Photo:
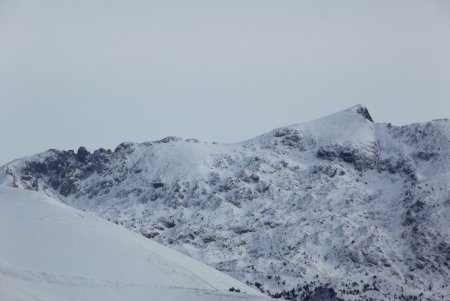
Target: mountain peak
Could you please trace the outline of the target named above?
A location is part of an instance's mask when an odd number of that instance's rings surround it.
[[[374,122],[367,108],[364,106],[360,104],[359,104],[350,108],[349,111],[351,111],[361,115],[362,116],[367,120],[371,122]]]

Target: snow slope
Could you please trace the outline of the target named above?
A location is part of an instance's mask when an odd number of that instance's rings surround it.
[[[250,140],[233,144],[208,143],[171,137],[157,141],[141,143],[122,143],[114,151],[101,149],[91,153],[81,147],[77,152],[53,150],[11,162],[0,169],[0,184],[44,192],[71,206],[89,211],[208,264],[273,296],[282,296],[289,299],[314,298],[326,295],[331,299],[358,300],[448,300],[450,276],[450,123],[447,119],[401,126],[374,122],[366,108],[359,105],[313,121],[280,128]]]
[[[98,301],[105,300],[266,300],[259,293],[222,273],[121,227],[90,214],[70,207],[39,193],[11,188],[0,188],[0,300],[10,301],[21,300],[94,300]],[[247,294],[229,292],[232,287]]]

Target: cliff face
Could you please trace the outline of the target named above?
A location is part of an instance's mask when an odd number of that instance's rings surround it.
[[[76,208],[90,211],[210,265],[258,288],[268,294],[293,299],[302,297],[353,300],[380,300],[417,298],[438,300],[450,295],[450,189],[450,121],[442,120],[399,127],[374,122],[366,108],[358,106],[311,122],[281,128],[247,141],[234,144],[214,144],[171,137],[148,143],[122,143],[113,151],[100,149],[90,153],[82,147],[76,152],[54,150],[11,162],[1,168],[0,184],[45,192]]]

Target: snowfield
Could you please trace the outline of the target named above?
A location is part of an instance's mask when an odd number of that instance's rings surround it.
[[[39,193],[17,189],[2,187],[0,193],[0,300],[9,301],[30,300],[75,300],[109,300],[266,300],[261,294],[220,272],[121,227],[90,214],[70,207]],[[236,293],[228,291],[232,287],[245,293]]]
[[[53,150],[11,162],[0,169],[0,185],[39,191],[76,208],[88,211],[216,268],[268,295],[294,300],[309,298],[315,300],[450,300],[450,123],[447,119],[401,126],[374,122],[366,108],[359,105],[310,122],[283,127],[249,140],[233,144],[209,143],[170,137],[158,141],[139,143],[122,143],[114,150],[99,149],[91,153],[81,146],[77,151]]]

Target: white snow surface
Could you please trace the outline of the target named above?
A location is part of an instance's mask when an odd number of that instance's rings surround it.
[[[70,207],[40,193],[20,189],[1,187],[0,192],[0,300],[9,301],[53,300],[57,301],[78,300],[210,300],[266,300],[259,292],[216,270],[179,253],[96,216]],[[227,291],[232,287],[246,293],[236,293]]]
[[[317,295],[316,289],[332,288],[338,298],[350,300],[450,300],[450,123],[447,119],[403,126],[372,122],[364,113],[366,109],[360,105],[313,121],[280,128],[250,140],[232,144],[208,143],[171,137],[157,141],[141,143],[123,143],[113,151],[100,149],[90,153],[81,148],[77,152],[53,150],[11,162],[1,168],[0,185],[40,191],[74,207],[94,213],[227,273],[241,281],[259,288],[267,294],[298,300]]]

